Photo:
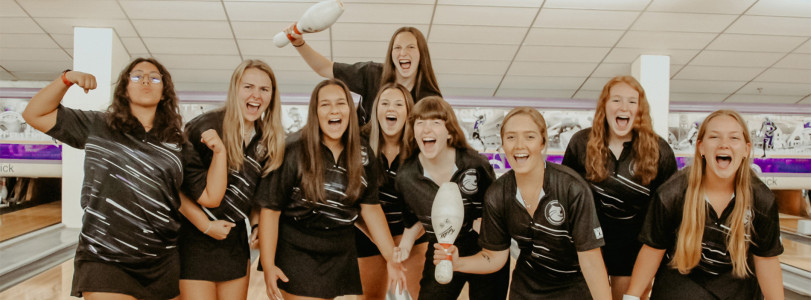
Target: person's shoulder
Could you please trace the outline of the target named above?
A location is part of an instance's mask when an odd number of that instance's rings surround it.
[[[658,140],[658,145],[659,149],[660,157],[673,156],[675,156],[671,147],[665,139],[658,135],[656,135],[656,136]]]
[[[571,192],[590,192],[590,188],[587,182],[574,170],[567,166],[550,162],[546,162],[548,168],[547,169],[548,174],[543,175],[546,176],[551,176],[550,179],[554,180],[555,183],[564,187]]]
[[[775,197],[772,191],[757,175],[753,170],[752,172],[751,177],[751,187],[754,207],[759,211],[764,212],[768,211],[769,208],[774,205],[775,201]]]
[[[572,136],[570,140],[570,144],[579,145],[586,145],[589,138],[590,132],[592,131],[592,127],[588,127],[577,132]]]
[[[663,202],[670,203],[679,199],[683,199],[689,182],[689,177],[690,167],[686,167],[671,176],[671,177],[658,187],[656,193]]]
[[[486,156],[471,148],[465,148],[463,149],[458,149],[455,151],[460,151],[459,156],[461,159],[464,166],[469,167],[485,167],[490,166],[489,160]]]
[[[195,117],[191,120],[186,123],[186,130],[198,130],[204,127],[211,128],[215,128],[219,129],[222,125],[222,123],[225,114],[224,110],[218,110],[210,111],[202,114]]]

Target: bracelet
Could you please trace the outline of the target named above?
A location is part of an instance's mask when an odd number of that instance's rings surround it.
[[[294,45],[293,43],[293,46],[297,48],[302,46],[307,43],[305,42],[307,41],[303,41],[300,45]]]
[[[63,83],[68,87],[72,86],[74,84],[68,80],[67,81],[66,74],[67,72],[72,71],[69,69],[67,69],[63,71],[61,77]]]
[[[207,226],[206,230],[202,233],[207,234],[208,232],[211,228],[213,222],[209,222],[208,224],[208,228]]]

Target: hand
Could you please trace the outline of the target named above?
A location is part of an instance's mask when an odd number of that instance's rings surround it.
[[[283,30],[283,31],[287,36],[291,43],[294,47],[298,47],[302,46],[305,42],[302,36],[302,35],[296,33],[294,28],[297,24],[298,23],[294,22]]]
[[[217,133],[214,129],[208,129],[201,134],[201,142],[205,144],[216,154],[221,153],[225,150],[224,145],[222,141]]]
[[[259,227],[255,227],[257,228],[253,229],[250,236],[249,245],[251,249],[257,249],[259,246]]]
[[[480,218],[478,218],[473,221],[472,226],[475,232],[480,234],[480,231],[482,219]]]
[[[230,232],[231,228],[235,227],[235,224],[227,221],[221,220],[215,220],[210,223],[210,227],[205,234],[213,238],[218,240],[222,240],[226,238]]]
[[[81,72],[75,71],[69,71],[64,74],[66,79],[71,82],[84,89],[85,93],[88,93],[89,91],[97,88],[97,83],[95,78],[93,75]]]
[[[265,272],[266,290],[268,297],[272,300],[282,300],[283,298],[281,292],[278,287],[277,280],[281,280],[284,282],[289,282],[289,280],[286,276],[281,269],[274,265],[273,266],[265,267]]]
[[[401,247],[394,247],[392,254],[392,261],[396,263],[400,263],[406,260],[410,257],[410,248],[411,247],[407,248],[403,246],[399,246]]]
[[[388,261],[387,264],[387,269],[389,281],[389,286],[395,293],[399,294],[407,290],[406,281],[406,277],[405,273],[406,269],[401,263]]]
[[[455,271],[457,264],[459,260],[459,256],[456,245],[452,245],[447,249],[443,248],[439,243],[434,243],[434,248],[435,248],[433,261],[434,265],[438,265],[441,260],[447,259],[447,255],[451,255],[452,259],[452,263]]]

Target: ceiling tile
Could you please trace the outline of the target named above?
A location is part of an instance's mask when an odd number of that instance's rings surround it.
[[[802,101],[797,102],[797,104],[806,104],[811,105],[811,97],[807,96],[805,96],[807,97],[801,100]]]
[[[806,42],[794,51],[794,52],[799,53],[806,53],[811,54],[811,38],[809,38]]]
[[[492,97],[495,91],[495,88],[471,88],[467,87],[463,88],[455,87],[447,87],[441,86],[441,90],[444,98],[445,97]]]
[[[169,38],[144,38],[143,41],[153,54],[200,54],[223,55],[233,55],[237,54],[237,49],[233,39],[191,39]]]
[[[601,92],[605,85],[612,77],[589,77],[589,78],[585,80],[585,81],[580,89],[582,90],[591,91],[596,91]]]
[[[402,27],[409,26],[417,28],[424,35],[428,33],[429,25],[393,24],[375,24],[373,27],[368,24],[356,23],[337,23],[331,27],[333,40],[338,41],[368,41],[385,42],[387,45],[395,31]],[[309,40],[309,35],[305,37]],[[385,47],[382,51],[386,51]],[[435,30],[436,26],[433,27]]]
[[[690,102],[713,103],[719,103],[729,96],[728,92],[724,94],[700,93],[675,93],[671,92],[670,97],[670,102]]]
[[[530,87],[541,89],[573,90],[575,90],[580,87],[584,80],[584,78],[578,77],[548,77],[526,76],[506,76],[500,86],[501,89],[518,89]]]
[[[256,2],[238,2],[226,1],[224,3],[228,16],[231,21],[265,21],[272,20],[276,22],[296,22],[301,16],[313,3],[304,3]]]
[[[811,17],[811,1],[783,0],[770,0],[768,1],[758,1],[747,13],[747,15],[785,16],[794,17],[803,17],[807,18]]]
[[[279,82],[279,86],[283,88],[288,85],[292,84],[305,85],[311,85],[307,93],[310,94],[317,83],[325,80],[313,71],[281,71],[276,76]]]
[[[594,72],[591,76],[598,77],[612,77],[624,75],[631,75],[631,63],[601,63]]]
[[[499,45],[477,44],[462,44],[440,43],[431,43],[430,48],[432,59],[470,59],[493,60],[512,60],[518,48],[518,45]]]
[[[776,103],[791,104],[795,103],[804,96],[786,96],[764,95],[756,95],[738,94],[730,96],[724,103]]]
[[[807,69],[811,69],[811,54],[789,54],[784,58],[777,63],[774,67],[781,68],[788,68]]]
[[[507,74],[510,75],[546,76],[577,77],[586,77],[594,70],[598,63],[567,63],[545,62],[514,62]]]
[[[657,0],[652,2],[646,11],[667,12],[703,13],[732,14],[742,14],[755,0],[716,0],[712,1],[698,0]]]
[[[71,49],[74,47],[74,43],[73,34],[51,34],[51,37],[55,40],[58,45],[59,46],[66,49]]]
[[[739,91],[735,94],[767,95],[794,96],[803,96],[811,94],[811,84],[795,83],[779,83],[767,82],[751,81]]]
[[[592,0],[546,0],[544,4],[544,8],[558,8],[581,9],[606,10],[640,11],[644,9],[650,1],[648,0],[630,0],[614,1]]]
[[[599,98],[601,93],[601,91],[592,91],[580,90],[574,95],[573,99],[585,99],[594,100]]]
[[[311,69],[303,59],[294,59],[290,57],[283,56],[252,55],[254,56],[245,56],[244,59],[259,59],[269,64],[274,71],[274,72],[285,71],[312,71]]]
[[[128,0],[124,1],[119,1],[121,5],[125,10],[129,18],[133,20],[144,19],[161,20],[226,20],[224,9],[222,4],[218,2],[180,1],[131,1]]]
[[[761,52],[747,52],[725,51],[716,51],[706,50],[698,54],[690,63],[691,66],[718,66],[741,67],[768,67],[775,63],[786,54],[781,53]]]
[[[641,31],[628,31],[617,45],[617,47],[630,48],[659,49],[702,49],[712,41],[716,34],[708,33],[665,32]]]
[[[794,83],[811,84],[811,69],[794,69],[774,68],[774,67],[768,69],[755,79],[757,81],[767,82],[788,83]]]
[[[61,48],[0,48],[0,59],[4,60],[19,60],[26,61],[24,60],[37,61],[64,61],[66,60],[73,61]]]
[[[670,81],[670,89],[671,93],[705,93],[730,94],[734,92],[746,84],[746,81],[732,81],[710,80],[681,80],[677,79]]]
[[[506,44],[520,44],[527,31],[527,28],[513,27],[475,26],[441,25],[432,25],[429,40],[429,44],[442,42],[447,43],[464,43],[505,45]]]
[[[727,29],[726,33],[754,34],[775,35],[802,36],[806,37],[811,36],[811,18],[772,17],[766,16],[750,16],[746,15],[741,17],[729,28]]]
[[[56,0],[40,0],[36,1],[19,1],[21,6],[34,18],[61,18],[67,16],[74,18],[120,19],[126,19],[126,17],[120,8],[116,1],[111,1],[101,0],[103,1],[81,0],[64,1]]]
[[[492,89],[496,88],[501,80],[502,76],[498,75],[477,75],[455,74],[448,74],[438,73],[436,74],[438,82],[441,83],[442,92],[444,92],[446,87],[463,88],[483,88]]]
[[[531,24],[538,10],[524,8],[509,7],[467,6],[459,6],[437,5],[433,19],[433,24],[458,25],[500,26],[527,27]],[[430,11],[427,16],[430,18]]]
[[[0,34],[0,48],[58,48],[59,46],[48,35],[43,33],[44,34]]]
[[[74,27],[107,28],[113,28],[120,37],[137,37],[136,33],[129,21],[125,20],[78,18],[76,19],[58,18],[40,18],[36,20],[48,33],[55,34],[74,34]]]
[[[384,23],[407,24],[429,24],[434,10],[434,5],[418,5],[396,4],[390,4],[346,3],[344,12],[338,20],[338,22],[360,23]],[[437,23],[435,19],[433,23]]]
[[[67,64],[61,69],[55,68],[59,71],[39,72],[14,72],[14,76],[20,81],[41,81],[46,85],[52,81],[56,78],[61,75],[61,71],[67,68],[71,68],[71,64]]]
[[[641,55],[665,55],[670,57],[671,69],[673,69],[675,65],[684,65],[697,54],[700,50],[672,50],[650,49],[620,48],[614,48],[605,58],[604,62],[611,63],[622,63],[631,64]]]
[[[432,63],[436,73],[455,74],[503,75],[506,71],[511,61],[479,60],[468,60],[446,59],[439,59],[435,57],[432,57]]]
[[[541,12],[532,27],[553,28],[567,28],[590,29],[612,29],[623,30],[627,29],[640,13],[638,12],[603,11],[595,10],[579,10],[557,9],[542,9]]]
[[[258,56],[286,56],[299,58],[300,56],[294,47],[289,46],[281,48],[276,47],[271,40],[252,40],[240,39],[238,41],[241,53],[245,56],[249,55]],[[307,44],[319,53],[329,58],[330,56],[330,44],[326,41],[311,41]]]
[[[342,0],[342,2],[347,3],[381,3],[385,4],[385,3],[408,4],[428,4],[432,5],[437,1],[433,0]],[[240,0],[227,0],[230,1],[242,1]],[[533,0],[538,1],[540,0]]]
[[[121,38],[122,43],[129,53],[149,53],[144,45],[144,44],[140,38]]]
[[[529,98],[571,98],[575,91],[574,89],[568,90],[552,90],[530,89],[502,89],[497,90],[495,97],[506,97]]]
[[[14,0],[0,0],[0,17],[29,17],[19,6]]]
[[[562,46],[604,47],[611,47],[616,44],[618,40],[622,35],[624,31],[618,30],[597,30],[575,29],[534,28],[531,28],[524,42],[525,45],[539,45]]]
[[[24,17],[25,18],[11,17],[4,17],[0,19],[0,33],[30,33],[39,34],[44,33],[40,27],[30,18]]]
[[[539,61],[562,62],[601,62],[611,48],[579,47],[542,46],[521,46],[515,61]]]
[[[61,70],[72,68],[73,64],[72,60],[53,61],[39,60],[8,60],[4,58],[0,58],[0,66],[11,72],[13,72],[22,80],[30,80],[20,77],[23,75],[17,75],[16,73],[52,73],[56,71],[57,76]],[[56,77],[51,77],[51,81]]]
[[[215,70],[232,70],[240,64],[241,60],[239,56],[235,55],[188,55],[166,54],[157,54],[156,57],[161,63],[171,70],[178,69],[192,69]]]
[[[184,82],[174,81],[173,83],[176,91],[193,91],[200,92],[198,91],[209,92],[226,92],[229,87],[229,81],[217,82]],[[182,103],[184,99],[180,99]]]
[[[385,54],[388,44],[387,42],[373,42],[353,41],[349,42],[345,41],[337,41],[333,43],[333,55],[343,57],[366,57]]]
[[[511,7],[540,7],[542,0],[501,0],[497,1],[487,0],[439,0],[435,2],[440,5],[452,5],[475,6],[493,6],[497,4],[498,6]],[[432,5],[435,1],[431,1]]]
[[[688,65],[681,70],[673,79],[713,80],[716,80],[720,78],[731,81],[748,81],[752,79],[764,69],[761,68],[728,67],[696,66]]]
[[[171,72],[173,80],[179,82],[188,82],[211,83],[223,82],[227,84],[230,80],[233,70],[212,70],[190,69],[173,68]]]
[[[717,33],[722,31],[738,16],[734,15],[694,14],[678,13],[644,12],[633,26],[631,30],[652,31],[696,32],[704,32]]]
[[[0,68],[0,80],[9,81],[14,81],[18,80],[18,78],[13,76],[12,74]]]
[[[711,50],[751,51],[764,52],[788,52],[792,50],[807,39],[802,37],[780,36],[756,35],[728,34],[725,33],[716,38],[706,49]]]
[[[234,34],[238,39],[270,39],[289,25],[290,25],[290,22],[270,22],[248,21],[231,21],[231,27],[233,28]],[[313,40],[317,40],[329,36],[308,34],[304,37],[306,41]]]
[[[172,37],[181,38],[199,38],[203,39],[207,38],[222,39],[233,38],[232,32],[228,23],[224,21],[176,21],[154,20],[134,20],[132,21],[141,37],[146,38],[168,38]]]

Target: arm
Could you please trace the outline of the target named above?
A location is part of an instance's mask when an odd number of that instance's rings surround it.
[[[409,258],[411,249],[416,241],[425,231],[421,223],[417,222],[411,227],[405,228],[399,244],[398,246],[399,254],[395,255],[395,259],[400,262],[404,261]]]
[[[292,36],[291,45],[293,45],[300,55],[311,68],[314,71],[321,76],[327,78],[332,79],[334,78],[333,71],[333,62],[328,59],[316,51],[306,43],[301,35],[295,33],[292,28],[296,26],[296,23],[294,23],[283,30],[290,38]]]
[[[273,300],[279,300],[283,299],[277,284],[277,280],[288,282],[289,280],[282,271],[275,264],[275,259],[278,236],[279,222],[281,211],[279,211],[263,208],[260,213],[260,218],[259,225],[261,235],[260,240],[260,259],[264,269],[264,275],[266,286],[266,291],[269,298]]]
[[[394,260],[394,254],[395,246],[387,224],[385,216],[381,207],[379,204],[361,204],[361,214],[363,221],[369,226],[366,226],[372,239],[377,246],[387,263],[387,267],[389,275],[389,284],[395,291],[399,285],[401,291],[406,290],[406,280],[404,270],[400,262]]]
[[[665,249],[657,249],[647,245],[643,245],[635,262],[629,286],[625,294],[637,297],[641,297],[646,288],[651,282],[653,279],[665,253]]]
[[[612,296],[607,273],[599,247],[588,251],[577,252],[579,263],[584,277],[593,299],[599,299],[610,300]]]
[[[483,249],[475,255],[459,258],[457,248],[454,244],[446,252],[438,243],[434,243],[434,259],[433,264],[437,264],[448,255],[452,255],[452,262],[454,271],[473,274],[486,274],[493,273],[502,268],[507,261],[509,256],[509,248],[504,250],[496,251],[487,249]]]
[[[227,221],[221,220],[210,221],[201,208],[184,194],[184,193],[180,193],[181,204],[179,211],[199,230],[205,234],[210,236],[215,239],[220,240],[225,239],[230,232],[231,228],[235,227],[235,224]]]
[[[779,260],[777,256],[771,257],[762,257],[754,255],[755,273],[762,292],[766,300],[781,299],[785,299],[783,286],[782,273]]]
[[[72,84],[76,84],[87,92],[97,87],[96,79],[93,75],[75,71],[68,71],[41,90],[31,99],[22,114],[27,124],[42,132],[47,132],[55,126],[57,118],[57,109],[62,99],[68,90],[69,86],[64,83],[63,78]]]
[[[207,173],[205,189],[196,202],[205,207],[212,208],[219,206],[225,193],[227,186],[227,177],[228,173],[227,166],[227,158],[224,145],[217,133],[214,129],[209,129],[201,134],[201,142],[207,145],[213,152],[212,160]]]
[[[249,243],[250,248],[254,249],[258,248],[259,244],[259,229],[260,207],[256,206],[252,208],[249,218],[249,223],[251,227],[251,233]]]

